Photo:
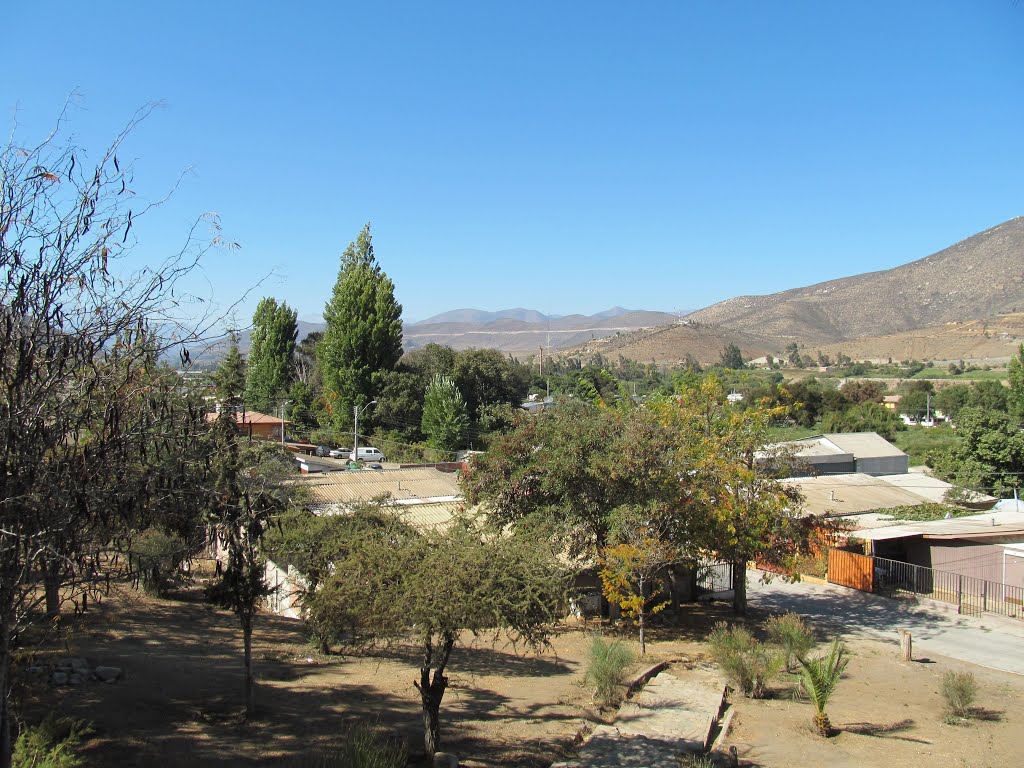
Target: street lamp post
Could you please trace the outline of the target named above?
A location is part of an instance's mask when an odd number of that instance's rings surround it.
[[[360,414],[367,408],[377,403],[377,400],[372,400],[360,408],[357,404],[353,406],[354,416],[353,442],[354,444],[353,451],[349,461],[358,461],[358,423]]]

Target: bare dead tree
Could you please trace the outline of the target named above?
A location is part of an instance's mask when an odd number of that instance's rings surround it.
[[[34,146],[23,146],[12,136],[0,154],[0,768],[10,767],[12,747],[11,654],[21,635],[45,606],[52,613],[60,609],[60,590],[88,584],[95,564],[91,551],[99,538],[116,535],[118,516],[158,506],[186,487],[179,480],[181,466],[165,473],[153,468],[184,445],[202,417],[194,405],[175,397],[175,382],[155,374],[156,360],[171,345],[194,339],[213,324],[209,312],[196,320],[182,282],[217,238],[200,238],[198,220],[182,247],[156,263],[128,273],[125,261],[133,249],[138,222],[160,203],[143,202],[132,192],[133,168],[117,154],[131,131],[149,111],[139,111],[96,161],[89,162],[85,151],[66,138],[64,113],[51,134]]]

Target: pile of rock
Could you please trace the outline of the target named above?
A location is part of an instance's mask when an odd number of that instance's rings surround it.
[[[26,670],[29,676],[41,680],[45,680],[54,686],[75,685],[80,685],[89,681],[96,681],[108,683],[113,683],[123,675],[120,667],[98,665],[93,669],[83,657],[67,657],[59,660],[51,665],[37,665],[30,667]]]

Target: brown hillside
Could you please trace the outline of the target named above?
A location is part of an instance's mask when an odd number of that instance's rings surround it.
[[[989,320],[957,322],[879,337],[867,337],[801,350],[813,353],[819,350],[834,360],[841,352],[856,360],[869,360],[884,361],[890,358],[894,360],[949,361],[961,360],[994,363],[1006,363],[1024,340],[1024,312],[998,316]]]
[[[722,350],[729,344],[736,344],[740,349],[744,359],[751,359],[777,352],[778,345],[775,341],[750,334],[717,327],[706,326],[686,320],[669,325],[619,334],[609,337],[595,339],[559,354],[566,356],[591,356],[599,353],[607,358],[616,359],[620,356],[643,363],[674,364],[680,363],[690,354],[703,365],[720,362]]]
[[[984,319],[1000,314],[1024,310],[1024,217],[1018,217],[971,237],[930,256],[893,269],[847,277],[766,296],[736,297],[691,314],[688,318],[704,324],[724,326],[740,331],[789,340],[820,344],[869,336],[881,336],[948,323]]]

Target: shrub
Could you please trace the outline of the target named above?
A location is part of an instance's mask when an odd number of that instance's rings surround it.
[[[681,760],[680,764],[681,768],[716,768],[716,764],[709,755],[689,755]]]
[[[977,692],[977,685],[974,675],[969,672],[958,672],[948,671],[943,675],[940,691],[946,707],[947,721],[951,718],[963,719],[969,717]]]
[[[625,683],[626,669],[634,662],[634,654],[624,643],[618,640],[608,641],[596,634],[592,639],[587,658],[586,681],[595,687],[595,698],[601,707],[610,707],[615,705],[619,699],[621,689]]]
[[[408,757],[404,743],[397,739],[384,737],[368,724],[359,722],[349,729],[345,742],[339,750],[329,753],[319,753],[307,756],[295,763],[296,768],[405,768]]]
[[[767,682],[783,668],[783,658],[755,639],[747,629],[737,626],[731,627],[724,623],[719,623],[714,628],[708,639],[712,656],[734,688],[740,691],[749,698],[760,698],[764,695]]]
[[[176,535],[167,533],[155,528],[147,528],[136,536],[129,549],[129,554],[138,568],[144,590],[148,593],[162,596],[170,585],[172,575],[179,569],[187,553],[187,548],[184,541]]]
[[[38,725],[24,728],[19,735],[13,749],[12,768],[76,768],[85,764],[85,760],[74,751],[91,732],[90,726],[83,721],[66,718],[57,718],[50,714]]]
[[[783,653],[784,663],[787,673],[794,668],[796,660],[805,656],[816,645],[816,639],[813,632],[798,614],[790,612],[783,615],[769,618],[766,623],[766,629],[771,641],[780,647]]]

